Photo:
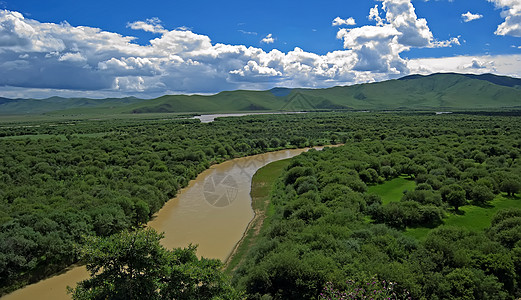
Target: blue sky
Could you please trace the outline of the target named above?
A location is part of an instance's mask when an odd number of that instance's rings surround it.
[[[209,93],[237,89],[268,89],[276,86],[297,87],[326,87],[392,79],[414,73],[428,74],[435,72],[494,73],[521,77],[521,0],[401,0],[355,1],[348,0],[300,1],[269,0],[261,1],[123,1],[3,0],[0,6],[0,97],[87,96],[91,97],[126,96],[153,97],[165,94],[184,93]]]

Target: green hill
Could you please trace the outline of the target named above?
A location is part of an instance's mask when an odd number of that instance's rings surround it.
[[[75,109],[80,111],[84,109],[94,108],[111,110],[117,107],[126,106],[137,102],[141,102],[144,100],[133,97],[121,98],[91,99],[87,98],[73,98],[52,97],[44,99],[14,99],[0,98],[0,115],[34,114],[39,114],[70,109]]]
[[[277,88],[267,91],[244,91],[224,92],[211,96],[166,96],[136,104],[125,108],[134,113],[169,112],[222,112],[245,111],[296,111],[349,109],[354,110],[464,110],[487,109],[504,109],[521,108],[521,79],[489,74],[480,75],[458,74],[435,74],[427,76],[415,75],[395,80],[391,80],[382,82],[324,89],[289,89]]]
[[[345,87],[336,87],[331,89],[309,91],[313,95],[320,95],[335,103],[347,105],[356,109],[426,109],[430,110],[451,109],[493,109],[521,107],[521,89],[493,83],[490,79],[498,79],[489,75],[475,78],[459,74],[435,74],[427,76],[411,76],[396,80]],[[512,78],[520,83],[521,80]]]
[[[304,111],[327,110],[476,110],[521,109],[521,79],[490,74],[477,75],[467,74],[444,73],[425,76],[419,75],[411,75],[398,79],[381,82],[329,88],[325,89],[299,89],[277,88],[266,91],[248,91],[242,90],[222,92],[214,95],[168,95],[149,100],[133,98],[109,99],[62,98],[56,97],[41,100],[27,99],[10,99],[0,98],[0,114],[26,114],[49,113],[67,114],[178,113],[248,112],[257,111]]]

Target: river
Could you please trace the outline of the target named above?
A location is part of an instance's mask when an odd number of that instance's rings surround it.
[[[237,117],[253,115],[263,115],[284,114],[295,114],[306,113],[304,112],[260,112],[254,113],[256,112],[253,112],[249,113],[239,113],[217,114],[210,114],[194,116],[192,119],[198,119],[203,123],[209,123],[213,122],[216,118],[227,117]]]
[[[239,241],[254,215],[251,205],[250,191],[252,178],[258,169],[272,162],[293,157],[310,149],[309,148],[284,150],[235,159],[213,166],[203,172],[185,188],[179,191],[177,196],[166,203],[147,225],[166,235],[161,244],[168,248],[185,247],[191,243],[198,245],[198,255],[204,257],[225,260]],[[1,298],[1,300],[17,300],[28,299],[51,300],[71,299],[66,293],[66,286],[75,286],[75,283],[88,278],[88,273],[83,265],[71,268],[66,272],[27,286]]]

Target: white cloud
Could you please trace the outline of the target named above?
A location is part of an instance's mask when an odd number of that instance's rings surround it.
[[[454,38],[448,41],[436,41],[425,20],[417,17],[415,9],[410,0],[380,0],[382,2],[382,9],[385,14],[385,19],[380,16],[380,12],[378,6],[371,8],[368,19],[376,21],[376,26],[365,26],[352,29],[340,29],[337,34],[337,38],[344,40],[344,48],[352,50],[357,57],[357,61],[353,68],[357,71],[369,71],[378,73],[397,74],[403,74],[408,72],[406,61],[400,57],[400,53],[409,50],[410,48],[441,47],[448,47],[454,44],[459,45],[459,38]]]
[[[383,0],[383,8],[386,13],[386,20],[391,26],[401,33],[397,41],[398,43],[407,47],[427,47],[432,45],[433,39],[433,35],[428,26],[426,19],[418,18],[415,12],[415,9],[410,0]]]
[[[86,62],[87,60],[82,54],[77,52],[78,53],[66,53],[62,55],[58,58],[58,61],[64,62],[62,61],[79,62]]]
[[[452,45],[461,45],[460,40],[459,42],[459,37],[455,37],[448,40],[442,41],[436,41],[432,43],[431,47],[441,48],[446,47],[452,47]]]
[[[126,26],[132,28],[130,29],[139,30],[143,30],[148,32],[157,33],[165,33],[167,32],[160,23],[162,22],[157,18],[150,18],[152,19],[148,19],[145,21],[138,21],[126,24],[128,25]]]
[[[487,0],[490,2],[494,3],[497,8],[502,8],[503,10],[500,15],[506,20],[501,24],[500,24],[495,32],[496,35],[509,35],[519,37],[521,37],[521,0]]]
[[[356,23],[355,19],[351,17],[347,19],[343,19],[339,17],[336,17],[332,22],[332,26],[339,26],[346,25],[351,26],[356,25]]]
[[[474,14],[469,11],[468,12],[461,15],[461,18],[462,16],[464,22],[469,22],[475,20],[477,20],[483,18],[483,15],[479,14]]]
[[[261,43],[264,43],[269,44],[274,43],[275,39],[273,37],[271,33],[269,34],[261,40]]]
[[[41,23],[24,17],[16,12],[0,10],[0,90],[3,96],[23,97],[24,90],[28,97],[57,94],[65,96],[108,97],[131,95],[143,97],[157,96],[168,93],[213,93],[225,90],[249,88],[256,89],[267,89],[276,86],[317,88],[376,81],[402,76],[414,72],[432,72],[444,70],[484,72],[493,69],[506,75],[521,73],[521,64],[518,57],[472,57],[414,60],[403,59],[400,54],[414,47],[444,47],[457,44],[460,40],[436,41],[429,29],[425,20],[417,17],[410,0],[384,0],[381,11],[385,18],[381,18],[377,6],[369,12],[377,25],[338,29],[337,37],[343,40],[345,49],[321,55],[304,51],[298,47],[291,51],[284,53],[276,49],[266,52],[262,48],[213,43],[208,36],[181,29],[167,30],[162,27],[159,20],[155,19],[129,24],[131,28],[157,33],[159,35],[144,46],[134,42],[135,38],[84,26],[75,27],[68,24]],[[270,34],[264,38],[273,43],[275,38]]]
[[[481,61],[477,59],[473,59],[471,64],[465,65],[464,66],[465,68],[478,69],[486,69],[487,67],[487,63]],[[493,66],[492,62],[490,65]]]
[[[256,32],[244,31],[246,30],[239,29],[238,31],[244,34],[251,35],[258,35],[258,33]]]
[[[516,77],[521,77],[521,55],[499,55],[493,56],[486,55],[482,56],[462,56],[439,58],[422,58],[410,60],[408,62],[408,66],[412,73],[419,74],[429,74],[439,72],[447,72],[470,73],[474,74],[493,73]]]
[[[378,5],[375,5],[374,7],[370,9],[370,12],[368,18],[370,20],[375,20],[378,26],[383,26],[383,20],[380,16],[379,12]]]
[[[269,67],[259,65],[256,61],[251,60],[242,69],[230,71],[230,74],[234,74],[239,75],[243,78],[258,77],[267,77],[270,81],[273,76],[281,76],[282,74],[281,72]]]

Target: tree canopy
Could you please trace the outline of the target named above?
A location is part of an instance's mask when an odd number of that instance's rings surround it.
[[[80,249],[80,257],[91,274],[91,278],[79,283],[77,287],[68,289],[74,299],[79,300],[106,299],[240,299],[240,294],[232,288],[228,279],[221,271],[221,261],[213,259],[197,258],[195,252],[197,248],[193,246],[183,249],[167,250],[159,243],[163,235],[150,228],[133,231],[124,231],[109,237],[98,237],[90,236]]]

